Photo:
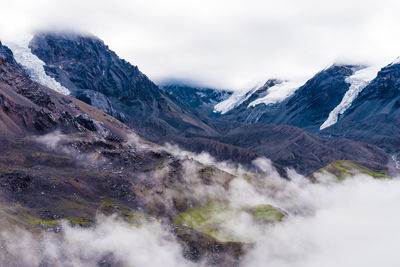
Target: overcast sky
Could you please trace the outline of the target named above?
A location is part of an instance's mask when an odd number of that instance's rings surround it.
[[[159,0],[108,0],[70,0],[66,1],[48,0],[2,0],[0,6],[1,10],[0,23],[0,38],[16,39],[36,29],[73,29],[93,33],[102,39],[123,58],[138,66],[146,74],[156,82],[169,78],[186,79],[210,86],[233,89],[247,89],[272,77],[287,79],[296,79],[311,76],[319,70],[335,62],[374,64],[379,64],[393,60],[400,55],[400,1],[396,0],[375,1],[369,0],[242,0]]]

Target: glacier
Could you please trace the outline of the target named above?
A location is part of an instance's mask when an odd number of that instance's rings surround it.
[[[251,102],[247,107],[253,107],[259,104],[263,103],[267,105],[270,104],[280,102],[291,96],[299,87],[303,85],[306,81],[304,78],[299,80],[291,81],[284,81],[275,85],[271,87],[267,90],[267,95],[263,97],[257,99]],[[229,98],[219,103],[214,107],[214,111],[219,113],[224,114],[231,110],[235,108],[247,100],[257,91],[265,84],[261,84],[246,92],[241,91],[233,93]]]
[[[59,83],[53,78],[47,75],[44,68],[45,63],[32,53],[29,47],[29,42],[32,38],[25,38],[17,42],[5,42],[5,45],[9,47],[12,51],[14,55],[15,60],[21,65],[28,76],[34,81],[42,85],[50,88],[60,93],[65,95],[69,95],[70,91]]]
[[[338,120],[340,115],[344,114],[345,111],[351,106],[353,102],[361,91],[376,77],[381,67],[375,66],[370,66],[357,71],[352,75],[346,78],[345,81],[351,85],[348,90],[343,97],[341,101],[330,113],[326,121],[320,126],[320,130],[324,129],[335,124]]]
[[[249,91],[245,92],[241,91],[234,92],[229,98],[221,102],[220,102],[214,106],[214,111],[212,112],[224,114],[238,106],[248,99],[257,89],[258,91],[259,86],[258,86],[256,87],[255,87]]]
[[[305,82],[304,80],[298,80],[296,81],[284,81],[275,85],[271,87],[267,90],[267,95],[261,98],[259,98],[251,102],[248,106],[249,107],[253,107],[260,104],[264,104],[266,105],[281,102],[291,96],[298,88],[302,86]]]

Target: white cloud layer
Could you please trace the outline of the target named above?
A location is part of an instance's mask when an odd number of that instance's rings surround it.
[[[121,56],[136,65],[153,80],[159,81],[166,78],[183,78],[214,86],[236,89],[249,89],[254,85],[272,77],[291,79],[309,76],[333,62],[369,63],[387,62],[399,56],[400,38],[397,32],[400,21],[400,2],[395,0],[380,1],[372,0],[343,0],[331,1],[305,0],[301,1],[293,0],[274,1],[270,0],[238,0],[234,1],[222,0],[217,1],[173,0],[166,1],[156,0],[142,1],[68,0],[39,0],[35,1],[23,0],[6,0],[1,3],[0,38],[9,38],[27,31],[46,28],[58,29],[71,28],[96,34]]]
[[[332,184],[328,186],[320,185],[308,185],[302,189],[303,199],[306,195],[313,204],[314,214],[310,216],[299,215],[290,217],[283,223],[267,229],[260,235],[255,249],[250,251],[243,262],[243,266],[265,266],[265,262],[271,267],[312,267],[323,266],[327,267],[342,266],[362,267],[385,266],[396,267],[400,261],[398,250],[400,235],[398,228],[400,221],[400,215],[395,211],[399,198],[400,181],[396,179],[390,180],[375,180],[370,177],[359,176],[341,183]]]
[[[269,160],[261,158],[254,162],[257,167],[272,174],[263,181],[264,186],[258,186],[238,177],[232,181],[227,196],[232,207],[270,203],[286,211],[289,215],[282,222],[275,224],[262,224],[245,215],[232,221],[228,219],[223,226],[245,240],[250,240],[255,244],[240,261],[240,266],[303,267],[334,267],[338,266],[367,267],[383,266],[388,267],[397,267],[400,260],[400,256],[398,252],[400,216],[396,211],[400,198],[400,178],[388,179],[374,179],[365,175],[357,175],[339,183],[333,176],[322,174],[318,177],[320,183],[312,183],[290,170],[290,180],[283,179],[274,173]],[[28,232],[20,230],[12,232],[0,228],[0,263],[6,267],[11,263],[20,266],[37,266],[44,261],[53,266],[95,266],[107,255],[112,256],[117,262],[131,266],[206,266],[203,261],[196,263],[190,262],[184,258],[182,248],[170,230],[157,222],[146,223],[138,227],[108,218],[100,217],[95,228],[85,228],[71,227],[64,223],[62,233],[57,235],[47,233],[40,236],[35,236]],[[193,197],[203,197],[197,192]]]

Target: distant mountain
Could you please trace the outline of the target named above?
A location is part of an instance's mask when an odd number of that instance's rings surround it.
[[[170,95],[188,107],[201,114],[212,116],[213,114],[214,106],[218,103],[224,101],[232,95],[232,91],[198,87],[194,86],[187,85],[180,83],[167,83],[159,86],[164,90]]]
[[[252,123],[263,123],[283,125],[291,125],[299,127],[311,132],[317,132],[321,126],[328,117],[330,113],[340,102],[351,84],[346,82],[346,78],[351,75],[360,68],[359,66],[343,65],[332,65],[332,66],[318,73],[304,84],[293,90],[294,92],[287,97],[276,101],[272,97],[268,98],[272,91],[277,90],[285,90],[287,86],[284,81],[270,80],[262,87],[257,90],[245,101],[238,106],[221,116],[225,119]]]

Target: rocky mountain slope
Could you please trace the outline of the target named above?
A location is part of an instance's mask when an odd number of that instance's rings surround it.
[[[96,225],[96,217],[100,214],[109,216],[113,214],[114,218],[133,224],[141,224],[157,220],[163,223],[180,242],[186,258],[193,261],[204,260],[209,263],[230,266],[243,252],[244,244],[236,241],[222,242],[212,236],[182,224],[174,218],[179,214],[186,212],[189,208],[205,205],[211,196],[199,198],[193,191],[198,186],[217,186],[224,190],[229,190],[229,183],[235,176],[211,166],[207,166],[186,157],[180,157],[178,151],[170,151],[140,138],[128,127],[114,118],[97,109],[71,97],[60,94],[29,79],[20,67],[10,62],[1,54],[0,63],[0,147],[2,152],[0,159],[0,226],[2,230],[16,231],[15,226],[37,234],[44,232],[60,232],[65,222],[76,227],[91,227]],[[0,254],[1,262],[29,266],[19,261],[22,259],[6,253],[9,244],[3,242],[3,236],[0,236],[1,249]],[[98,265],[122,266],[113,255],[95,255]],[[53,266],[59,264],[47,258],[42,258],[39,266]],[[223,193],[219,198],[213,197],[213,201],[225,206]],[[8,56],[12,56],[9,50],[5,50]],[[188,175],[197,179],[186,179]]]
[[[198,88],[190,89],[178,86],[165,88],[170,93],[165,93],[135,67],[121,59],[96,37],[73,34],[43,33],[35,36],[29,45],[32,53],[44,61],[46,73],[53,77],[70,91],[72,95],[123,121],[143,137],[161,144],[171,142],[196,152],[208,151],[219,160],[230,160],[247,165],[257,156],[271,156],[270,151],[281,150],[285,152],[275,154],[274,159],[277,167],[284,173],[285,167],[291,167],[307,175],[336,159],[349,159],[362,161],[372,168],[385,169],[390,157],[375,147],[347,140],[332,141],[314,137],[304,138],[312,141],[302,153],[294,152],[299,148],[296,144],[299,136],[310,136],[299,129],[291,131],[289,126],[284,130],[287,134],[280,135],[275,126],[267,123],[273,119],[266,114],[277,113],[281,115],[273,120],[272,124],[291,124],[313,130],[328,117],[329,110],[339,103],[348,86],[344,79],[353,73],[356,67],[343,65],[335,65],[321,72],[294,93],[290,99],[296,102],[290,111],[288,101],[271,106],[262,104],[256,105],[249,115],[240,113],[241,119],[230,117],[233,112],[216,119],[205,116],[211,108],[211,104],[227,97],[227,92],[218,93],[214,90],[206,89],[201,93]],[[270,80],[264,86],[253,91],[237,109],[244,109],[244,106],[266,96],[269,89],[282,83],[287,86],[285,81]],[[262,122],[265,130],[261,135],[260,127],[246,124],[255,120]],[[325,157],[326,152],[316,147],[325,148],[331,153],[332,157]],[[231,140],[229,132],[242,135]],[[269,140],[269,147],[262,145],[265,139]],[[371,153],[357,153],[365,149]],[[310,109],[309,100],[315,105]],[[325,91],[319,92],[321,85]],[[371,157],[372,153],[379,156]],[[342,144],[338,147],[335,142]],[[207,102],[200,105],[200,101]]]
[[[176,104],[145,75],[139,71],[138,67],[134,66],[120,58],[99,39],[93,36],[84,36],[71,33],[60,34],[52,33],[43,33],[35,36],[29,45],[32,53],[45,62],[45,70],[48,75],[54,78],[63,86],[69,89],[72,96],[89,104],[124,122],[146,138],[155,141],[167,136],[183,135],[193,133],[204,135],[217,134],[215,130],[199,119],[188,110]]]

